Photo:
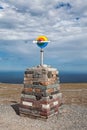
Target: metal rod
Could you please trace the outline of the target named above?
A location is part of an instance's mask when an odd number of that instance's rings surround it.
[[[40,51],[40,65],[43,66],[43,56],[44,50],[42,48]]]

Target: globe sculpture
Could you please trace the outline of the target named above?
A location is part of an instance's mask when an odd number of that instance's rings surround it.
[[[43,66],[43,52],[44,54],[43,48],[45,48],[48,44],[50,41],[47,40],[49,39],[45,36],[38,36],[35,41],[32,42],[37,44],[37,46],[41,48],[40,53],[40,65]]]
[[[47,46],[48,42],[48,38],[45,36],[40,36],[35,40],[37,41],[37,45],[41,48],[43,48]]]

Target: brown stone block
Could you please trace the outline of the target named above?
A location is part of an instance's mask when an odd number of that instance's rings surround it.
[[[33,81],[33,78],[30,78],[24,77],[24,81]]]
[[[47,86],[49,85],[49,82],[43,82],[45,81],[41,82],[40,81],[40,85]]]
[[[28,92],[33,92],[33,88],[24,88],[23,90],[25,93]]]
[[[47,93],[51,93],[54,92],[54,88],[50,88],[46,90]]]
[[[40,115],[43,116],[48,117],[50,114],[50,112],[40,112]]]
[[[57,111],[53,109],[52,110],[45,112],[40,112],[40,115],[43,116],[47,117],[48,119],[48,117],[53,115],[59,111],[57,109]]]
[[[38,93],[42,92],[41,91],[41,89],[37,88],[35,88],[35,92]]]
[[[21,103],[19,107],[19,108],[30,109],[33,107],[31,106],[25,105]]]
[[[32,85],[33,83],[33,81],[29,81],[28,80],[24,81],[24,84],[28,84]]]
[[[23,105],[23,101],[28,102],[34,103],[35,100],[30,98],[23,98],[22,96],[21,101]]]

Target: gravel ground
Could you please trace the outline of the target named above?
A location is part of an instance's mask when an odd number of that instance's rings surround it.
[[[17,114],[18,110],[18,106],[17,104],[9,105],[2,104],[1,106],[0,104],[0,130],[87,130],[87,107],[83,106],[75,105],[63,105],[60,107],[58,116],[54,116],[49,119],[46,121],[45,121],[38,119],[33,119],[26,117],[21,117],[18,115]]]

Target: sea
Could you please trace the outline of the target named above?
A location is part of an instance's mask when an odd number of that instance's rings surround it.
[[[0,83],[4,83],[19,84],[23,84],[24,76],[24,72],[22,71],[1,71],[0,74]],[[87,73],[74,73],[70,72],[72,73],[68,72],[70,73],[64,72],[60,72],[59,75],[60,83],[87,83]]]

